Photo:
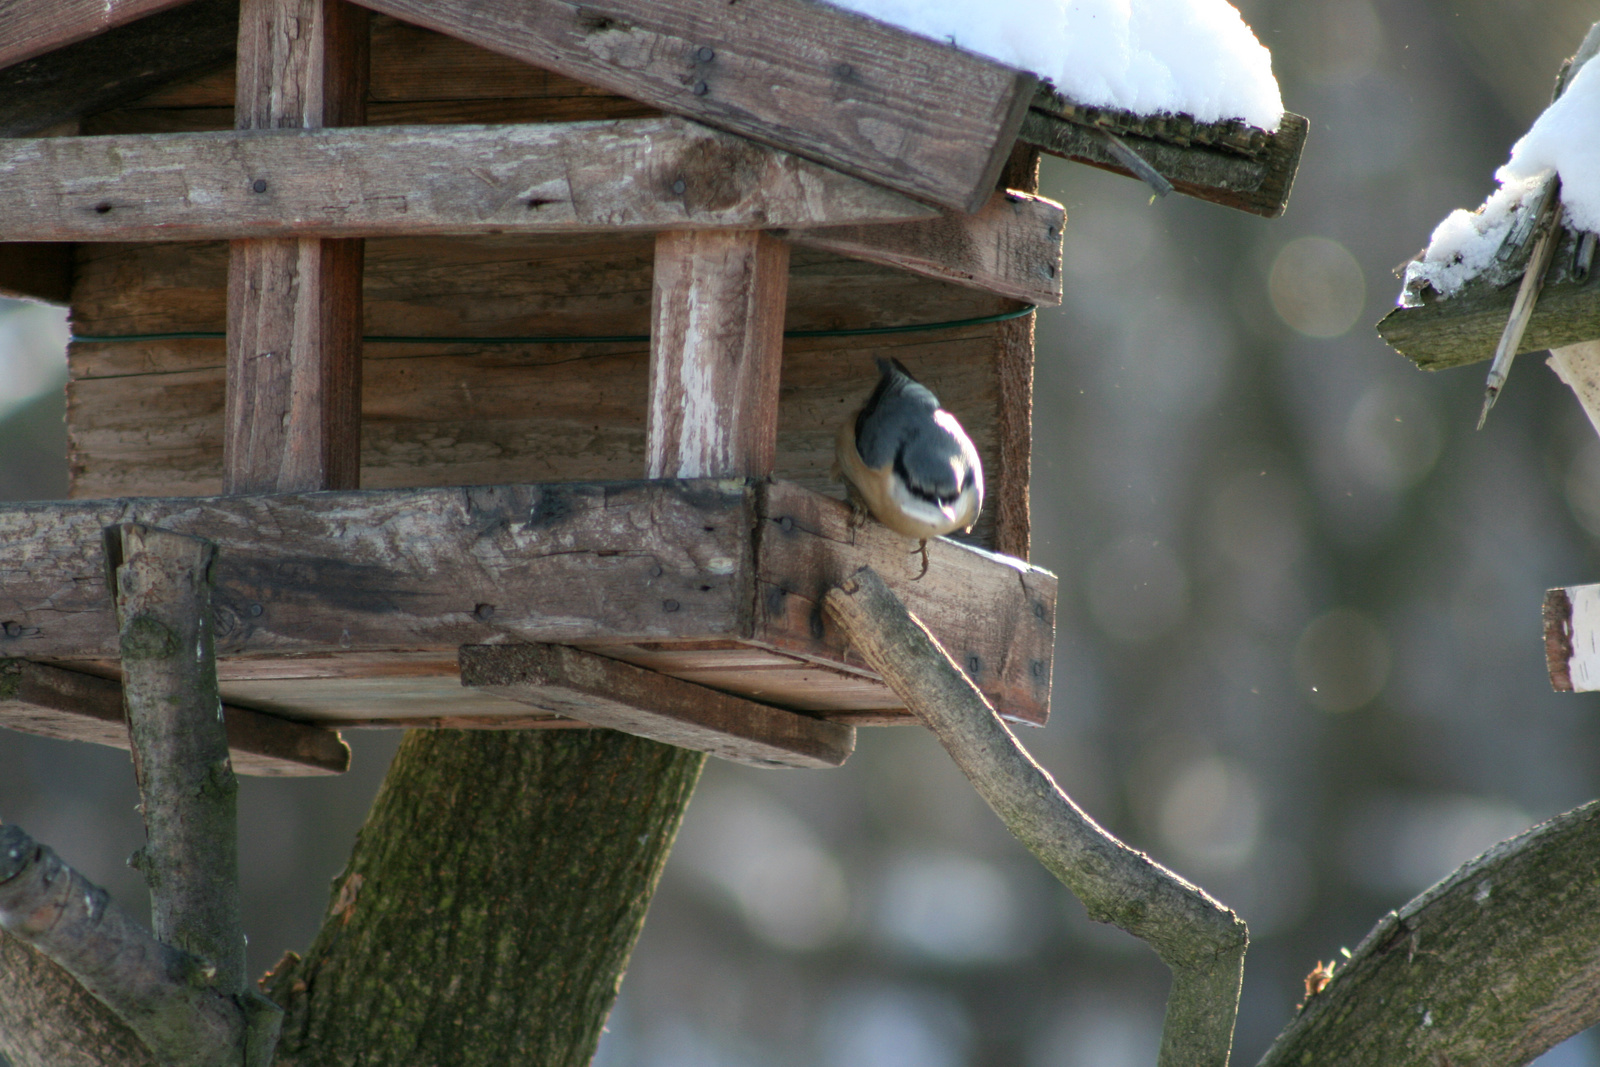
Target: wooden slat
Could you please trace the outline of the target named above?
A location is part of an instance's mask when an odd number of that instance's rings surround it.
[[[187,240],[279,235],[354,236],[360,235],[795,227],[928,218],[936,212],[896,194],[776,151],[678,119],[635,119],[611,123],[463,128],[409,127],[16,140],[0,143],[0,240]]]
[[[1548,670],[1553,690],[1564,692],[1600,692],[1600,585],[1591,584],[1547,590],[1543,606],[1544,637]]]
[[[1248,155],[1220,147],[1175,143],[1126,132],[1120,135],[1125,144],[1164,177],[1182,194],[1270,218],[1279,216],[1285,210],[1309,127],[1306,118],[1286,112],[1277,130],[1257,153]],[[1021,127],[1019,138],[1052,154],[1131,177],[1133,173],[1118,161],[1097,129],[1036,109],[1030,110]]]
[[[90,742],[128,749],[129,742],[120,684],[114,680],[22,660],[0,660],[0,726],[46,737]],[[275,717],[225,703],[223,707],[234,769],[243,774],[259,776],[299,776],[343,773],[349,766],[350,749],[333,730]]]
[[[219,547],[216,593],[219,655],[436,649],[506,639],[534,641],[701,639],[736,635],[748,627],[753,505],[744,482],[632,482],[97,501],[0,506],[0,655],[57,660],[114,659],[118,643],[104,581],[100,530],[113,522],[138,521],[213,540]]]
[[[225,492],[261,492],[355,488],[359,478],[363,246],[359,240],[290,239],[234,241],[230,250],[228,305],[228,385],[223,456]],[[340,0],[243,0],[240,11],[235,122],[240,130],[300,129],[362,124],[367,82],[368,39],[366,11]],[[267,191],[270,179],[256,175],[250,191]]]
[[[855,729],[736,697],[576,649],[554,645],[516,645],[512,646],[466,646],[461,649],[461,682],[552,713],[706,752],[727,759],[760,766],[831,767],[843,764],[855,746]]]
[[[1053,653],[1056,580],[1051,573],[1016,560],[994,556],[940,539],[928,542],[930,571],[919,579],[921,564],[916,541],[900,537],[875,522],[852,528],[848,505],[776,482],[764,488],[757,556],[758,609],[753,635],[758,642],[795,655],[866,669],[865,664],[824,621],[820,607],[826,591],[866,564],[889,581],[1004,717],[1042,725],[1048,717]]]
[[[197,0],[0,70],[0,138],[25,135],[65,121],[136,100],[164,84],[229,62],[234,53],[237,33],[237,0]]]
[[[675,231],[657,237],[653,286],[649,400],[646,428],[646,477],[764,476],[771,473],[775,459],[779,386],[789,259],[788,244],[757,231],[711,232]]]
[[[1014,190],[994,193],[986,205],[974,215],[950,214],[924,222],[801,230],[791,234],[796,244],[891,266],[1033,304],[1055,307],[1062,299],[1061,265],[1064,210],[1058,203]]]
[[[637,0],[618,10],[546,0],[366,0],[369,7],[402,19],[812,159],[954,210],[975,211],[989,198],[1037,83],[1035,76],[834,7],[805,0],[777,0],[731,5],[719,0]]]
[[[116,27],[181,4],[186,0],[8,0],[0,9],[0,69],[103,33]]]

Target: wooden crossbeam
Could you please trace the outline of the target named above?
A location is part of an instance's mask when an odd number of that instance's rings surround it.
[[[956,210],[975,211],[988,199],[1037,85],[1036,76],[882,23],[811,0],[773,0],[735,5],[721,0],[632,0],[621,10],[549,0],[362,0],[378,11],[687,117],[817,160],[889,188]]]
[[[182,4],[186,0],[8,0],[0,9],[0,69],[101,34],[116,27]]]
[[[120,684],[114,680],[18,659],[4,659],[0,661],[0,727],[52,738],[90,742],[125,749],[130,748]],[[242,774],[258,776],[299,776],[337,774],[348,770],[350,751],[336,731],[225,704],[223,708],[234,769]]]
[[[832,170],[680,119],[662,118],[596,123],[462,127],[403,127],[25,139],[0,142],[0,240],[79,241],[199,240],[293,235],[326,237],[731,228],[804,227],[933,218],[936,211]]]
[[[1042,306],[1056,306],[1062,301],[1061,260],[1065,213],[1062,206],[1048,199],[1015,191],[995,192],[981,210],[971,215],[949,214],[923,222],[798,230],[789,235],[796,244],[902,269]]]
[[[785,483],[701,478],[689,481],[574,483],[0,505],[0,656],[59,662],[115,662],[117,635],[105,582],[101,530],[112,523],[138,521],[215,541],[217,644],[225,680],[231,662],[295,666],[306,654],[361,663],[437,650],[452,657],[461,645],[517,641],[575,645],[644,663],[672,675],[677,648],[685,651],[683,670],[721,688],[784,706],[816,707],[798,696],[791,705],[767,675],[732,664],[716,684],[701,669],[741,648],[777,650],[772,665],[817,665],[834,678],[858,680],[864,697],[883,689],[870,670],[823,624],[819,604],[827,589],[865,564],[878,571],[946,646],[1005,716],[1042,723],[1048,713],[1056,579],[1027,564],[942,540],[930,543],[931,568],[922,579],[916,545],[872,523],[852,530],[846,504]],[[370,715],[340,715],[348,723],[388,716],[378,699]],[[853,706],[893,709],[879,697]]]
[[[463,646],[460,653],[461,683],[552,713],[758,766],[829,767],[842,765],[854,748],[855,728],[763,705],[577,649],[554,645]]]
[[[258,492],[355,488],[359,481],[363,244],[360,240],[301,238],[234,241],[230,247],[227,329],[228,365],[223,457],[225,492]],[[235,121],[240,130],[298,129],[362,124],[366,91],[368,39],[366,11],[340,0],[242,0],[240,11]],[[258,176],[250,180],[250,192],[269,190],[268,178]]]

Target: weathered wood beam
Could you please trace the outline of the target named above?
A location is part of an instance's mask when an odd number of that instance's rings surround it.
[[[976,211],[988,200],[1037,84],[1036,76],[828,5],[798,0],[731,5],[721,0],[634,0],[619,8],[545,0],[363,0],[367,7],[713,126],[817,160],[864,179],[955,210]]]
[[[0,727],[51,738],[87,742],[128,749],[129,741],[120,684],[111,679],[18,659],[0,660]],[[337,774],[348,770],[351,751],[335,730],[285,719],[224,703],[223,709],[234,770],[245,775],[274,777]]]
[[[10,0],[0,8],[0,69],[98,35],[119,26],[182,4],[186,0]]]
[[[0,241],[131,241],[222,239],[277,236],[403,236],[505,233],[646,231],[697,228],[793,228],[934,218],[937,211],[817,164],[679,119],[661,118],[592,123],[221,132],[0,141]]]
[[[847,504],[786,484],[705,478],[694,481],[575,483],[216,497],[81,501],[0,505],[0,656],[64,663],[114,660],[117,644],[101,558],[100,530],[113,522],[138,521],[206,538],[219,546],[215,596],[219,653],[226,669],[241,658],[308,654],[403,661],[434,649],[453,657],[459,645],[517,641],[577,645],[605,654],[608,646],[648,643],[652,669],[677,673],[664,659],[675,643],[733,642],[765,649],[859,679],[865,692],[883,693],[875,674],[821,623],[821,598],[828,588],[863,565],[873,566],[928,625],[1005,717],[1040,724],[1048,715],[1056,581],[1046,570],[940,539],[929,544],[931,568],[920,581],[916,545],[872,523],[852,530]],[[730,671],[718,688],[785,703],[759,670],[748,678]],[[890,708],[881,695],[860,707]],[[386,717],[379,699],[372,717]],[[352,726],[364,717],[340,714]]]
[[[359,481],[363,242],[351,239],[282,238],[234,241],[230,249],[227,338],[228,356],[224,447],[224,490],[229,493],[355,488]],[[367,12],[341,0],[242,0],[240,14],[235,121],[238,130],[300,129],[363,124],[368,73]],[[260,175],[249,185],[252,192],[271,187]]]
[[[608,727],[756,766],[839,767],[854,749],[855,728],[763,705],[564,645],[465,646],[460,650],[461,683],[596,726]]]
[[[777,406],[790,247],[784,242],[757,231],[710,232],[674,231],[657,236],[653,282],[649,398],[646,422],[646,477],[761,477],[771,473],[776,453]]]
[[[1064,208],[1048,199],[1014,191],[994,192],[982,209],[972,215],[950,214],[923,222],[798,230],[788,235],[796,244],[890,266],[1046,307],[1060,304],[1062,297],[1061,266]]]
[[[1600,584],[1552,588],[1546,593],[1542,609],[1547,668],[1553,689],[1559,692],[1583,692],[1600,691]]]
[[[70,120],[128,103],[164,85],[229,63],[236,51],[238,0],[196,0],[8,67],[0,71],[0,137],[18,137]],[[0,7],[0,20],[16,8]]]
[[[1130,131],[1118,135],[1125,145],[1170,182],[1176,191],[1189,196],[1270,218],[1280,216],[1286,207],[1309,127],[1306,118],[1286,112],[1278,128],[1255,153],[1247,154],[1226,147],[1185,144],[1139,135]],[[1133,172],[1120,162],[1107,144],[1105,130],[1071,121],[1036,107],[1028,112],[1018,137],[1054,155],[1133,178]]]

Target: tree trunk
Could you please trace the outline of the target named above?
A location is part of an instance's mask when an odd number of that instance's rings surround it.
[[[334,895],[329,915],[305,959],[289,959],[269,977],[267,993],[287,1010],[278,1064],[497,1065],[516,1063],[577,1067],[591,1060],[704,756],[612,731],[596,731],[413,731],[403,742]]]

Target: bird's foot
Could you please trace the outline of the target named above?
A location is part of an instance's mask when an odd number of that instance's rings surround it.
[[[853,544],[856,532],[865,526],[870,516],[870,512],[856,494],[853,492],[849,494],[850,514],[847,524],[847,528]]]
[[[921,569],[916,579],[912,580],[919,580],[927,574],[930,564],[927,547],[928,541],[924,539],[919,541],[919,552],[921,556]]]

